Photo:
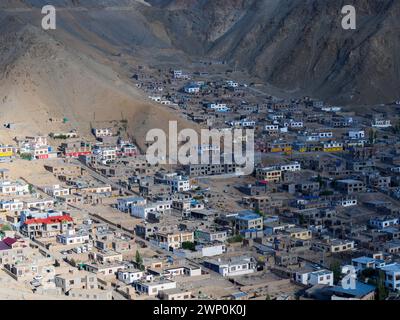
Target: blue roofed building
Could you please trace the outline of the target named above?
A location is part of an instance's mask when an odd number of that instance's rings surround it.
[[[385,272],[385,286],[391,290],[395,291],[399,291],[400,289],[400,264],[398,263],[393,263],[385,266],[380,269]]]
[[[386,263],[385,262],[384,260],[374,258],[365,256],[363,256],[356,258],[352,259],[352,265],[355,267],[357,272],[362,271],[366,269],[375,269],[384,267]]]
[[[249,210],[243,210],[245,211],[240,211],[236,217],[235,218],[235,222],[236,232],[239,233],[245,230],[250,231],[248,230],[262,231],[263,229],[263,217]]]
[[[375,296],[376,287],[368,284],[363,283],[359,281],[356,281],[355,288],[344,288],[343,286],[339,285],[330,288],[330,290],[333,294],[331,298],[333,300],[374,300]]]

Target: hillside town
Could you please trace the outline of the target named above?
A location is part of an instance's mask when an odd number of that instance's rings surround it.
[[[199,61],[189,70],[140,66],[132,67],[132,84],[144,92],[150,101],[157,103],[202,127],[229,131],[235,128],[253,129],[255,133],[255,167],[252,175],[243,175],[240,166],[223,164],[151,165],[134,137],[126,130],[128,120],[92,123],[92,136],[86,136],[74,128],[68,118],[49,118],[49,123],[59,123],[63,131],[14,138],[13,144],[0,145],[0,282],[17,289],[14,293],[0,291],[0,296],[22,295],[34,299],[147,300],[215,300],[382,300],[399,298],[400,282],[400,121],[397,102],[389,107],[360,112],[307,97],[296,99],[279,99],[264,92],[257,83],[248,83],[221,61]],[[210,145],[198,152],[222,152],[218,146]],[[6,123],[2,129],[11,134],[15,131],[13,123]]]

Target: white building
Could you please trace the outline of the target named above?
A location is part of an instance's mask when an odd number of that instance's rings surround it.
[[[132,205],[131,208],[131,216],[138,218],[145,219],[147,219],[149,213],[153,213],[157,212],[156,207],[156,206],[152,204],[148,204],[146,205]]]
[[[379,216],[381,217],[377,217],[370,219],[369,223],[370,225],[371,226],[378,229],[383,229],[388,227],[392,227],[398,225],[399,225],[399,218],[394,217],[390,217],[386,216],[387,217],[383,217]]]
[[[139,206],[146,205],[147,202],[146,199],[145,199],[141,197],[129,197],[127,198],[119,198],[117,201],[117,206],[118,210],[119,210],[126,213],[130,212],[130,209],[132,205],[137,205]]]
[[[313,285],[322,284],[326,285],[333,286],[333,282],[334,278],[333,276],[333,272],[329,270],[322,269],[322,270],[298,272],[296,272],[295,276],[295,280],[300,283],[306,285]]]
[[[50,198],[46,199],[35,199],[25,200],[23,201],[24,205],[24,207],[28,209],[31,208],[35,208],[43,210],[44,209],[49,209],[54,207],[54,200]]]
[[[110,162],[115,161],[117,157],[117,148],[115,147],[108,147],[104,148],[99,148],[94,150],[92,154],[96,155],[101,163],[106,164]]]
[[[3,210],[14,211],[18,210],[22,210],[24,206],[24,203],[21,201],[17,199],[12,199],[14,200],[6,200],[0,201],[0,209]]]
[[[319,138],[331,138],[333,137],[333,133],[331,132],[318,132],[317,134]]]
[[[383,120],[375,119],[372,123],[372,127],[381,128],[387,128],[392,126],[391,124],[391,120]]]
[[[236,88],[240,85],[236,82],[231,80],[227,80],[229,81],[226,81],[227,87],[232,88]]]
[[[59,185],[54,185],[52,186],[46,187],[44,188],[44,192],[52,197],[65,196],[70,194],[70,192],[69,188],[64,188]]]
[[[279,132],[279,125],[277,124],[268,124],[264,126],[265,131],[266,131],[270,133],[275,133]]]
[[[289,120],[291,121],[284,123],[284,126],[287,127],[294,129],[299,128],[303,128],[304,125],[302,121]]]
[[[188,74],[185,73],[181,70],[174,70],[173,73],[174,78],[177,79],[188,79],[190,78]]]
[[[284,115],[282,114],[268,114],[267,118],[273,121],[279,120],[284,118]]]
[[[320,270],[310,273],[309,284],[314,285],[318,284],[322,284],[326,285],[333,286],[333,282],[334,278],[333,276],[333,272],[329,270]]]
[[[131,215],[138,218],[147,219],[149,213],[153,213],[157,212],[160,213],[164,213],[170,210],[171,210],[172,205],[172,201],[157,201],[159,202],[149,203],[145,205],[132,205],[131,208]]]
[[[28,184],[21,181],[17,181],[13,182],[9,181],[1,181],[0,184],[0,193],[6,195],[22,195],[28,193],[29,193],[29,186]]]
[[[137,281],[143,278],[144,276],[144,271],[141,271],[137,269],[127,269],[123,270],[119,270],[117,273],[117,277],[118,279],[126,284],[131,284],[135,281]]]
[[[360,139],[365,138],[365,131],[363,130],[353,130],[349,131],[348,135],[350,139]]]
[[[246,274],[254,273],[256,269],[256,264],[253,258],[233,258],[227,261],[222,261],[221,259],[215,260],[208,260],[204,261],[204,266],[220,274],[225,277],[245,275]]]
[[[301,165],[298,161],[291,163],[278,166],[280,171],[290,171],[294,172],[302,170],[301,169]]]
[[[336,201],[335,204],[339,206],[345,207],[356,206],[358,203],[357,199],[353,198],[348,198],[344,199],[341,199]]]
[[[147,281],[140,280],[133,282],[133,284],[135,288],[140,294],[144,294],[150,296],[155,296],[159,294],[159,292],[163,290],[174,289],[176,288],[176,282],[174,281],[167,280],[151,281]]]
[[[65,245],[77,244],[81,244],[86,243],[89,241],[89,234],[85,231],[84,230],[77,232],[73,229],[69,229],[71,230],[67,230],[64,234],[57,235],[57,242],[58,242]]]
[[[96,138],[102,137],[113,136],[113,133],[111,128],[93,128],[92,131]]]
[[[198,245],[195,247],[196,251],[202,252],[201,253],[202,257],[210,257],[224,254],[226,252],[226,248],[224,244],[222,243],[214,243],[216,244],[204,245]]]
[[[254,127],[256,124],[256,122],[252,120],[242,119],[244,120],[230,121],[229,124],[230,126],[235,127],[245,127],[243,128],[250,127]]]
[[[207,106],[207,108],[214,110],[218,112],[226,112],[230,110],[230,108],[224,103],[208,103]]]
[[[175,79],[180,79],[182,77],[183,73],[183,71],[181,70],[173,70],[173,74]]]
[[[200,92],[200,86],[199,86],[195,84],[191,84],[184,87],[184,92],[190,94],[196,94]]]
[[[380,269],[385,272],[385,286],[390,289],[394,291],[399,291],[400,289],[400,264],[398,263],[394,263],[385,266]]]
[[[321,111],[330,112],[337,112],[341,111],[341,107],[333,106],[329,107],[323,107],[322,106]]]
[[[189,178],[182,176],[177,176],[171,180],[170,179],[167,183],[172,186],[172,191],[177,192],[182,192],[189,191],[191,190],[191,186]]]

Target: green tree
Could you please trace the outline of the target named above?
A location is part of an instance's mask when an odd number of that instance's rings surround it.
[[[377,131],[375,129],[371,129],[369,132],[369,142],[370,144],[374,144],[376,142],[377,136]]]
[[[331,262],[330,269],[333,273],[334,279],[334,283],[336,283],[336,284],[340,281],[342,273],[341,272],[341,266],[339,262],[337,261]]]
[[[385,279],[385,275],[384,271],[380,270],[379,269],[379,274],[378,274],[376,287],[377,287],[376,295],[376,299],[379,300],[384,300],[386,299],[388,295],[388,291],[384,284]]]
[[[182,242],[182,248],[186,250],[196,251],[195,250],[195,245],[194,243],[189,241],[184,241],[186,242]]]
[[[28,161],[32,160],[32,155],[28,153],[22,153],[21,155],[20,153],[20,158],[24,160],[30,160]]]
[[[136,250],[135,260],[137,264],[141,270],[144,268],[143,263],[143,259],[138,250]]]
[[[11,229],[12,228],[8,225],[5,224],[1,226],[1,231],[10,231]]]
[[[399,134],[400,132],[400,121],[398,121],[397,124],[392,127],[392,129],[394,133],[395,134]]]
[[[236,235],[232,237],[231,236],[228,240],[227,238],[228,243],[236,243],[241,242],[243,241],[243,237],[240,235]]]
[[[324,190],[320,192],[320,196],[329,196],[333,194],[333,191],[331,190]]]
[[[319,184],[320,188],[322,187],[323,183],[323,179],[319,173],[318,176],[316,179],[316,180]]]

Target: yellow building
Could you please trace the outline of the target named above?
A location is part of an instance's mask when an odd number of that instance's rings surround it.
[[[267,148],[267,152],[275,153],[288,152],[292,152],[292,148],[291,144],[284,142],[277,142],[273,143],[268,143]]]
[[[323,143],[323,151],[326,152],[339,152],[343,151],[343,143],[337,142],[325,142],[327,143]]]
[[[289,234],[289,236],[296,239],[305,240],[309,240],[312,238],[312,234],[311,231],[303,228],[290,228],[285,231]]]
[[[281,170],[274,167],[267,167],[265,168],[260,168],[256,169],[256,178],[262,180],[271,182],[278,182],[281,180],[282,172]]]
[[[155,237],[162,247],[178,249],[182,247],[182,243],[185,242],[194,242],[194,233],[192,232],[184,232],[166,233],[162,233],[160,232],[155,234]]]
[[[0,157],[10,157],[14,155],[14,148],[11,146],[0,146]]]

